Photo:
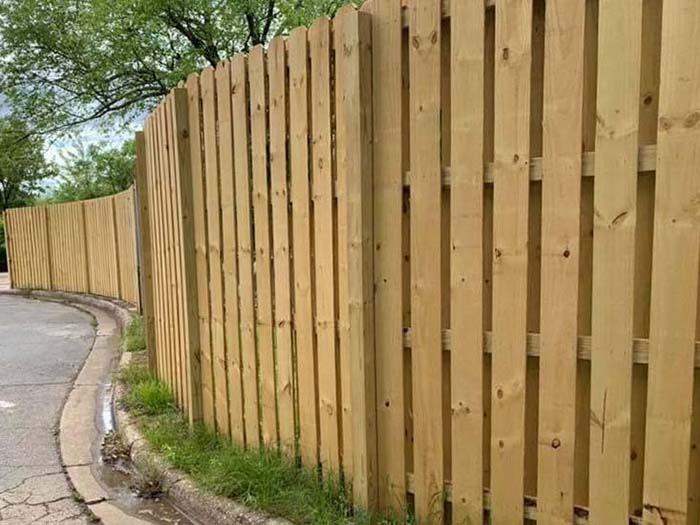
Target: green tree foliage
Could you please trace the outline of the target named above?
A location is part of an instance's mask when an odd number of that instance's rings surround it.
[[[59,167],[56,186],[51,193],[48,199],[52,203],[68,202],[89,199],[113,194],[128,189],[133,182],[133,177],[135,158],[135,148],[133,140],[125,142],[120,148],[104,148],[97,145],[81,146],[76,151],[64,156],[64,164]]]
[[[0,90],[20,113],[31,119],[34,129],[40,133],[51,132],[108,116],[129,120],[149,109],[174,86],[189,74],[257,44],[262,44],[298,25],[307,24],[320,15],[332,15],[346,0],[1,0],[0,8]]]
[[[0,214],[7,208],[25,206],[30,205],[41,192],[43,181],[54,174],[53,168],[46,163],[43,155],[44,143],[42,138],[34,135],[28,137],[28,127],[25,122],[17,118],[11,116],[0,118]]]

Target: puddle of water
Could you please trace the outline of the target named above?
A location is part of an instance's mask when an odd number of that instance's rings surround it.
[[[198,523],[188,516],[181,510],[166,496],[149,499],[139,497],[131,487],[131,463],[120,460],[113,464],[106,464],[98,450],[99,458],[97,466],[98,477],[107,488],[113,501],[124,511],[147,521],[158,524],[194,525]],[[100,443],[105,434],[113,430],[115,426],[112,403],[113,395],[113,389],[111,384],[106,386],[101,394],[101,412],[100,416],[101,430]]]

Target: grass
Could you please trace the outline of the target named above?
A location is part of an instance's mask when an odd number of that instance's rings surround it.
[[[405,513],[395,516],[367,516],[353,511],[346,494],[346,488],[336,479],[327,479],[321,483],[317,470],[300,468],[294,460],[287,458],[276,449],[244,449],[225,438],[221,438],[201,425],[190,426],[177,409],[169,389],[148,371],[143,354],[136,354],[129,365],[120,372],[119,378],[126,386],[126,393],[122,400],[125,408],[131,412],[151,447],[176,468],[188,474],[201,487],[214,494],[234,499],[251,508],[288,519],[294,523],[314,525],[349,524],[368,525],[372,523],[383,525],[413,523],[412,518]]]
[[[228,440],[217,436],[202,425],[191,428],[176,409],[171,395],[166,387],[150,375],[143,364],[136,362],[122,371],[120,378],[127,386],[127,393],[123,400],[125,407],[133,413],[149,444],[176,468],[189,474],[198,485],[214,494],[235,499],[252,508],[286,518],[295,523],[315,525],[377,523],[386,525],[412,522],[407,516],[377,517],[372,521],[369,516],[353,514],[343,486],[336,478],[321,482],[316,471],[301,468],[274,449],[263,448],[246,450]]]
[[[141,316],[136,316],[128,323],[123,336],[123,347],[126,352],[137,352],[146,350],[146,345],[143,320]]]

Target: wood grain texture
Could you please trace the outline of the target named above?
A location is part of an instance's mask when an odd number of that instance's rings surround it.
[[[651,295],[649,381],[644,478],[644,523],[688,524],[689,493],[688,478],[690,461],[694,374],[693,366],[698,302],[698,262],[699,236],[697,210],[700,185],[700,57],[686,45],[700,39],[700,7],[695,1],[664,2],[661,44],[661,71],[653,255]]]
[[[526,357],[524,353],[527,325],[528,283],[528,249],[529,193],[528,160],[530,156],[530,70],[532,58],[532,1],[510,1],[497,3],[495,17],[495,75],[494,152],[493,271],[493,343],[491,461],[492,522],[497,525],[522,520],[523,510],[525,453]]]
[[[483,342],[483,163],[478,161],[484,157],[484,66],[485,12],[480,2],[451,3],[451,162],[454,167],[451,174],[451,227],[450,324],[454,342],[451,354],[451,382],[453,521],[457,523],[477,523],[483,519],[483,395]]]
[[[318,460],[318,411],[316,377],[316,350],[314,334],[313,305],[313,269],[311,257],[311,215],[309,173],[309,84],[307,32],[305,28],[298,28],[291,32],[288,42],[290,115],[290,179],[292,210],[294,295],[295,341],[297,362],[300,447],[302,463],[309,467],[316,467]]]
[[[553,524],[570,522],[573,514],[574,500],[574,461],[575,457],[578,302],[580,228],[581,152],[582,137],[585,4],[553,1],[547,4],[544,74],[542,216],[541,318],[540,323],[540,371],[538,453],[538,522]]]
[[[591,518],[597,522],[626,522],[629,516],[630,480],[632,361],[630,341],[633,336],[634,271],[637,186],[636,172],[638,144],[642,2],[613,2],[605,0],[599,3],[598,62],[596,149],[596,177],[594,189],[594,218],[590,449],[590,502]]]
[[[245,55],[239,54],[234,57],[231,63],[231,86],[234,120],[235,178],[237,230],[237,242],[239,281],[240,335],[241,340],[243,392],[245,417],[246,446],[251,447],[260,446],[260,415],[257,356],[255,326],[253,259],[253,246],[251,216],[250,151],[248,81],[248,67]]]
[[[440,136],[441,122],[440,86],[434,81],[441,75],[441,25],[440,2],[436,0],[416,0],[411,7],[409,35],[410,48],[411,126],[411,158],[412,180],[410,192],[411,212],[410,218],[411,244],[411,325],[413,337],[412,359],[414,432],[414,445],[415,505],[417,519],[442,524],[444,515],[442,498],[443,472],[443,428],[441,387],[443,374],[440,344],[442,323],[441,256],[441,234],[435,225],[440,224],[441,194],[440,174],[441,164]]]

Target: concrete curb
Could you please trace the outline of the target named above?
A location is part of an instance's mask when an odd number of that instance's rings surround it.
[[[292,525],[289,521],[279,518],[272,518],[262,513],[253,511],[230,499],[210,494],[197,487],[187,475],[171,467],[157,454],[153,452],[130,415],[120,407],[119,401],[125,392],[123,385],[116,383],[114,393],[114,410],[118,430],[124,442],[129,448],[132,461],[137,468],[147,464],[151,469],[155,468],[162,480],[168,496],[189,515],[195,517],[203,523],[241,525]],[[124,352],[121,359],[120,368],[127,366],[133,356]]]
[[[120,352],[121,333],[136,311],[128,304],[94,296],[61,292],[14,290],[1,290],[0,294],[23,296],[32,299],[62,303],[86,312],[96,320],[95,337],[91,350],[70,390],[61,414],[58,440],[61,460],[69,481],[88,509],[106,525],[126,524],[145,525],[149,523],[126,513],[112,502],[108,492],[97,478],[94,471],[96,464],[95,458],[99,457],[99,436],[101,431],[98,422],[100,411],[99,401],[111,387],[112,373],[117,369]]]
[[[188,515],[203,523],[241,525],[292,525],[288,520],[270,517],[262,513],[253,511],[230,499],[209,494],[197,487],[187,475],[171,467],[158,455],[152,451],[129,414],[122,409],[119,402],[124,393],[123,385],[112,381],[113,373],[127,365],[132,358],[131,354],[121,352],[120,344],[122,332],[135,313],[135,309],[126,303],[96,296],[58,292],[17,290],[1,290],[0,294],[18,295],[43,300],[59,302],[81,309],[94,317],[97,323],[95,342],[69,394],[61,416],[59,438],[61,457],[70,481],[89,509],[107,525],[128,523],[137,525],[150,523],[126,513],[111,501],[108,492],[97,478],[93,469],[95,458],[99,457],[98,400],[106,388],[113,387],[112,409],[115,417],[115,427],[130,450],[131,460],[137,469],[144,465],[155,468],[163,480],[169,498]]]

